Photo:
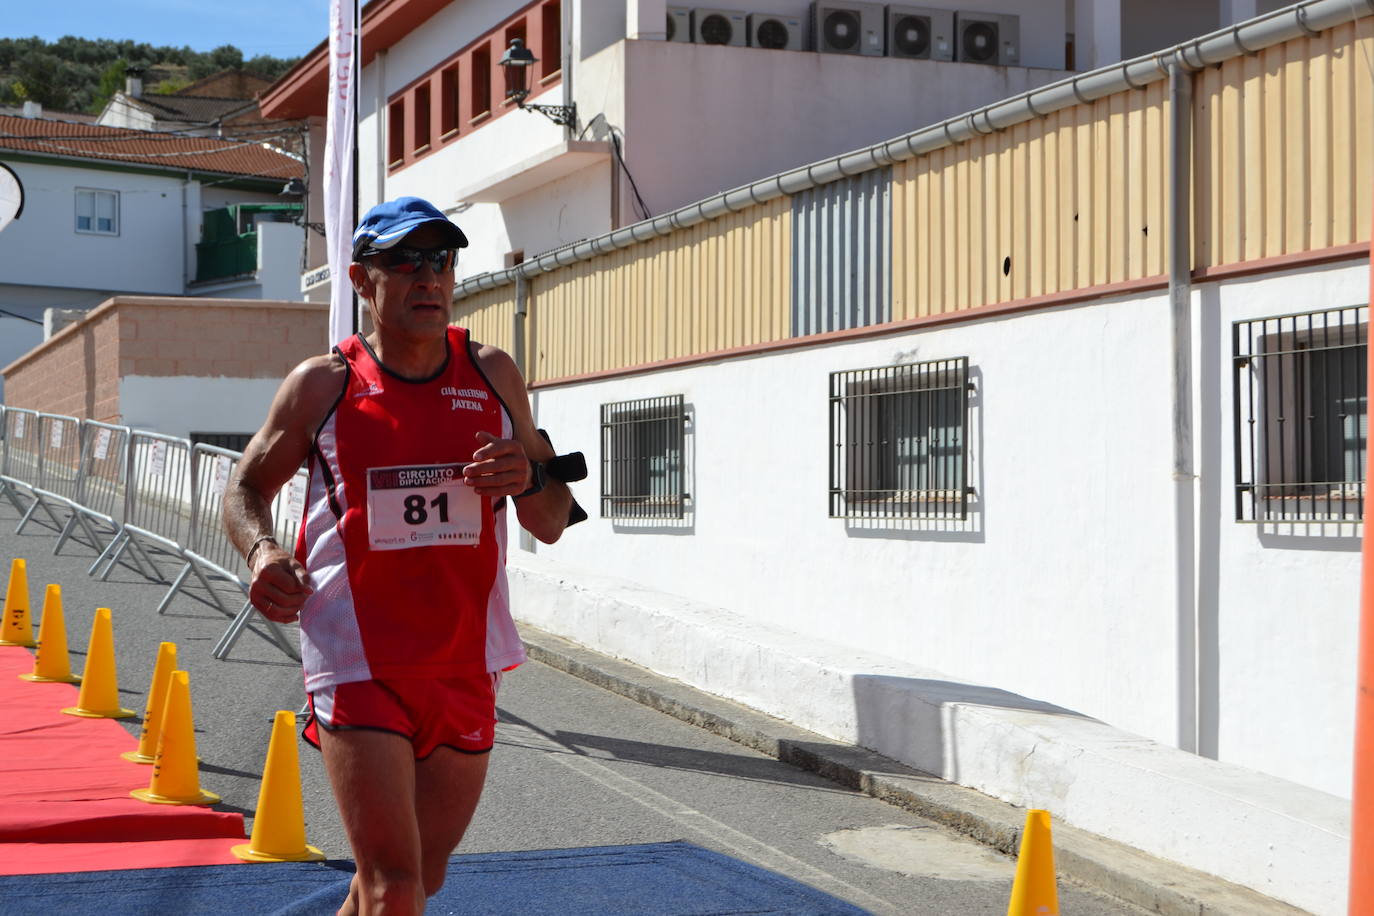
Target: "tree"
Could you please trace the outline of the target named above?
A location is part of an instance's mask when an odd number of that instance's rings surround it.
[[[127,60],[118,57],[114,62],[109,63],[101,73],[98,83],[91,101],[85,110],[90,113],[99,113],[115,94],[125,87],[125,72],[128,66]]]

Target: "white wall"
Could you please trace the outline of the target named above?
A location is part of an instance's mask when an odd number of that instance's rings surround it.
[[[0,283],[7,283],[173,295],[182,293],[182,181],[172,177],[18,162],[11,164],[26,189],[25,214],[0,234]],[[119,235],[111,236],[78,233],[75,228],[75,189],[79,187],[119,192]],[[55,253],[61,251],[61,266],[54,261]]]
[[[612,111],[606,116],[624,130],[626,161],[651,212],[656,215],[767,176],[899,136],[1061,78],[1066,72],[966,64],[631,40],[587,62],[586,71],[623,47],[626,99],[623,121]],[[587,98],[589,78],[582,76],[576,86],[581,119],[588,123],[601,109],[599,100]]]
[[[281,379],[264,379],[185,377],[155,377],[127,375],[120,380],[119,402],[123,425],[185,438],[191,432],[255,432],[262,424]]]
[[[861,342],[838,344],[535,392],[537,419],[563,450],[586,450],[592,476],[574,489],[593,516],[540,557],[731,611],[809,637],[884,655],[1066,707],[1173,746],[1179,723],[1177,610],[1174,603],[1168,305],[1162,294],[1101,304],[1076,305]],[[1200,581],[1216,583],[1198,611],[1220,633],[1214,657],[1203,652],[1204,682],[1217,683],[1218,714],[1207,723],[1224,759],[1348,798],[1359,550],[1354,539],[1276,537],[1230,519],[1229,491],[1230,385],[1229,322],[1240,314],[1286,314],[1299,306],[1362,301],[1366,270],[1347,267],[1197,290],[1200,417]],[[827,378],[830,371],[967,355],[976,387],[970,418],[971,481],[978,493],[969,521],[888,526],[826,518]],[[682,393],[692,415],[691,514],[685,522],[625,523],[598,518],[599,405],[610,401]]]

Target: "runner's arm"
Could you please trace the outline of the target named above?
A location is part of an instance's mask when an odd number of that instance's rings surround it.
[[[516,496],[532,486],[533,476],[529,461],[545,462],[556,456],[553,449],[535,428],[524,379],[510,356],[496,347],[473,343],[477,361],[510,413],[514,432],[514,440],[500,440],[486,436],[483,446],[474,453],[474,464],[468,467],[473,476],[488,476],[489,482],[477,487],[478,491],[494,496]],[[558,540],[566,526],[572,504],[572,493],[564,482],[547,478],[541,492],[513,500],[521,525],[538,539],[551,544]],[[485,460],[494,462],[490,465],[476,464]]]
[[[291,553],[294,545],[282,545],[271,539],[274,529],[271,501],[307,459],[315,431],[333,406],[344,383],[346,369],[333,355],[324,355],[305,360],[288,375],[277,392],[264,424],[248,443],[224,496],[224,523],[231,540],[250,563],[250,600],[269,618],[278,622],[292,622],[311,589],[307,573]]]

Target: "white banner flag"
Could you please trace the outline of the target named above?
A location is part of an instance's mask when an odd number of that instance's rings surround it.
[[[329,90],[324,158],[324,198],[326,242],[331,281],[331,302],[329,326],[329,341],[331,348],[353,333],[353,308],[352,287],[346,275],[351,261],[351,238],[355,223],[353,196],[354,174],[353,155],[356,125],[354,115],[357,77],[354,18],[357,0],[330,0]]]

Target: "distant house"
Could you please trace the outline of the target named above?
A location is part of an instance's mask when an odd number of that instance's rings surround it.
[[[240,70],[222,71],[171,94],[150,94],[145,91],[142,69],[131,67],[126,72],[125,88],[108,101],[96,119],[103,126],[179,132],[210,136],[231,132],[228,128],[260,127],[263,123],[256,97],[272,84],[269,80]],[[286,122],[271,122],[284,127]]]
[[[18,176],[27,193],[23,215],[0,234],[0,367],[7,364],[43,340],[45,312],[60,319],[64,310],[88,310],[120,294],[297,300],[305,230],[297,222],[301,205],[279,194],[287,182],[305,176],[302,162],[255,139],[192,137],[52,119],[0,115],[0,160]]]

